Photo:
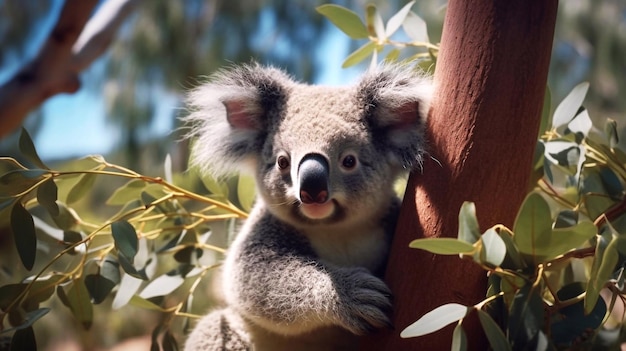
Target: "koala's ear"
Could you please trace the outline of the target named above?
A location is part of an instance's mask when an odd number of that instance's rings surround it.
[[[384,145],[390,156],[406,168],[410,168],[421,165],[423,155],[426,151],[424,135],[424,129],[432,94],[432,80],[406,66],[387,65],[378,67],[365,75],[357,85],[357,98],[365,113],[365,118],[372,131],[377,143]]]
[[[217,177],[222,176],[238,171],[246,171],[257,162],[266,136],[266,129],[273,119],[278,117],[288,94],[295,82],[283,72],[278,69],[253,65],[238,66],[230,69],[221,71],[211,77],[208,83],[202,85],[190,92],[187,101],[190,113],[182,119],[189,124],[191,129],[187,136],[195,138],[191,162],[195,165]]]

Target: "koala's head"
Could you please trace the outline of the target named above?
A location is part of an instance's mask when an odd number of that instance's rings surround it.
[[[312,86],[296,82],[280,70],[253,65],[238,67],[216,74],[211,81],[191,92],[189,101],[192,113],[187,119],[194,124],[191,134],[198,137],[192,155],[195,164],[217,176],[242,170],[251,172],[256,178],[258,192],[270,211],[282,220],[297,226],[303,225],[348,223],[382,215],[393,199],[393,184],[400,171],[420,166],[425,149],[423,131],[431,90],[430,81],[409,69],[395,66],[382,66],[365,74],[355,85],[346,87]]]

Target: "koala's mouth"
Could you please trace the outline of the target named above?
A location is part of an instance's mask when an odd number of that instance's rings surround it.
[[[320,220],[329,218],[334,215],[336,211],[337,205],[335,200],[331,200],[321,204],[315,203],[308,204],[304,203],[300,203],[299,208],[299,212],[305,217],[309,219],[316,220]]]

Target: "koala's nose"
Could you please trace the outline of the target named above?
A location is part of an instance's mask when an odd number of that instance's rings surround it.
[[[315,203],[320,204],[324,203],[328,200],[329,194],[328,188],[329,168],[326,158],[318,154],[309,154],[304,157],[300,163],[298,171],[298,175],[300,188],[300,200],[306,204],[311,204]]]

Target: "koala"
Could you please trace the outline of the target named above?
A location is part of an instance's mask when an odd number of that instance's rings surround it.
[[[349,350],[357,348],[357,337],[380,327],[390,327],[391,291],[381,279],[400,204],[393,187],[394,180],[406,170],[421,166],[426,151],[424,129],[431,93],[431,81],[407,67],[382,65],[367,72],[354,85],[343,87],[316,86],[297,82],[279,69],[251,64],[232,67],[215,74],[209,82],[191,91],[188,101],[190,113],[186,119],[191,125],[190,135],[196,139],[192,152],[192,163],[217,177],[236,172],[247,172],[255,177],[258,195],[254,206],[227,253],[223,267],[221,286],[226,306],[203,317],[191,332],[185,345],[185,350]]]

